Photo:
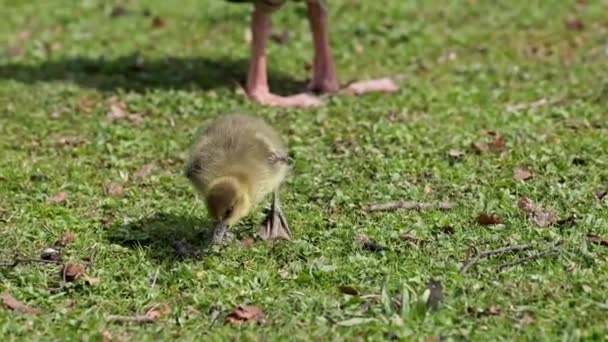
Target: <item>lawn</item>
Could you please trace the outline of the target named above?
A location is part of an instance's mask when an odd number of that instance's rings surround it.
[[[217,0],[67,1],[0,0],[0,271],[0,335],[3,341],[44,340],[329,340],[605,340],[608,330],[608,198],[602,190],[608,188],[608,1],[572,1],[438,1],[330,0],[332,43],[341,81],[388,76],[396,78],[401,88],[394,94],[338,95],[325,98],[326,105],[316,109],[282,109],[261,107],[247,101],[236,85],[245,77],[249,49],[246,39],[250,7]],[[181,171],[195,132],[213,117],[239,110],[263,116],[285,136],[296,163],[292,175],[282,190],[282,200],[294,237],[292,241],[269,243],[253,239],[264,211],[262,207],[234,228],[235,240],[209,249],[204,238],[209,225],[204,206]],[[271,85],[280,93],[291,93],[304,86],[312,50],[304,5],[290,3],[274,16],[275,39],[269,46]],[[428,203],[452,202],[451,209],[366,211],[364,206],[400,200]],[[64,263],[87,266],[82,276],[76,268],[73,282],[60,264],[36,261],[48,246],[58,250]],[[234,324],[226,318],[235,307],[250,304],[263,310],[263,319]],[[461,272],[463,265],[486,250],[538,242],[534,248],[509,251],[485,258]],[[8,295],[29,306],[30,313],[18,311]],[[151,322],[124,322],[142,316]]]

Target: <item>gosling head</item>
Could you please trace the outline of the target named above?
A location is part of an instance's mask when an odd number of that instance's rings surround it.
[[[240,219],[248,214],[251,209],[251,202],[244,185],[235,178],[230,177],[226,177],[218,180],[210,185],[206,201],[209,214],[214,223],[212,242],[217,243],[221,242],[222,238],[228,227],[237,223]]]

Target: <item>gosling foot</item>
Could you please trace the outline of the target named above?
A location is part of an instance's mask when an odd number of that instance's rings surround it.
[[[291,233],[286,219],[280,207],[278,196],[275,191],[273,195],[273,203],[270,211],[261,226],[258,235],[262,240],[291,240]]]

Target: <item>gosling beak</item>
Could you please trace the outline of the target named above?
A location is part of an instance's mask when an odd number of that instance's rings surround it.
[[[221,242],[226,231],[228,226],[221,222],[218,222],[214,227],[213,231],[212,240],[212,244],[218,244]]]

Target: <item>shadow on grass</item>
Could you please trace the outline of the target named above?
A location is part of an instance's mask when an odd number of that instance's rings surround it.
[[[211,232],[212,227],[208,221],[192,217],[187,217],[164,213],[158,213],[152,216],[123,225],[116,225],[107,229],[107,237],[112,243],[116,243],[129,248],[140,247],[145,247],[150,257],[155,260],[180,259],[197,259],[202,257],[209,251]]]
[[[39,82],[62,81],[69,81],[84,87],[97,89],[103,91],[115,91],[120,88],[127,91],[142,92],[152,89],[196,89],[209,90],[221,88],[233,88],[237,83],[244,84],[248,65],[248,59],[234,59],[227,57],[212,58],[206,57],[169,57],[157,59],[147,59],[135,54],[114,58],[103,58],[77,57],[55,60],[44,61],[38,64],[24,64],[18,63],[0,64],[0,79],[8,79],[30,84]],[[283,95],[304,90],[304,81],[298,81],[286,74],[275,71],[269,71],[269,81],[272,89],[276,92]]]

